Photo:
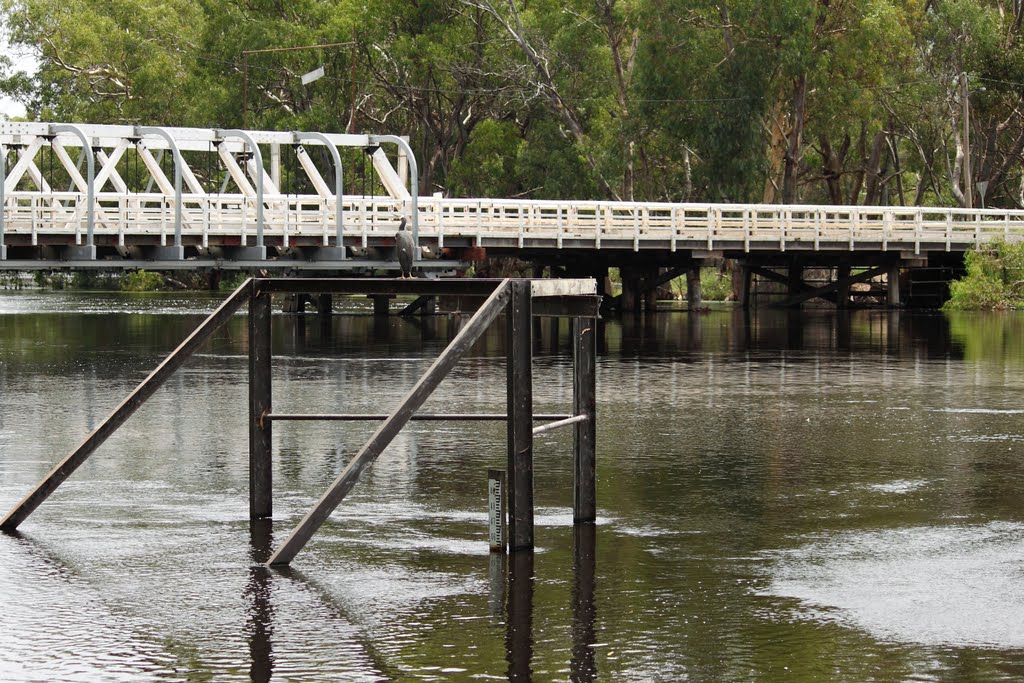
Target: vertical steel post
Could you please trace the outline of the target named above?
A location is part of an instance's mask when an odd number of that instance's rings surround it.
[[[240,139],[251,149],[258,171],[256,175],[256,209],[257,231],[257,247],[262,253],[260,259],[266,259],[264,240],[264,180],[265,168],[263,162],[262,153],[257,143],[245,130],[215,130],[214,134],[221,139],[232,137]]]
[[[574,425],[574,523],[594,522],[596,518],[596,342],[597,332],[595,318],[577,318],[572,319],[574,369],[573,413],[577,415],[586,414],[589,419]]]
[[[532,371],[532,294],[530,280],[517,280],[512,283],[512,293],[506,310],[507,328],[507,346],[508,482],[509,524],[508,538],[510,551],[532,549],[534,544],[533,458]]]
[[[164,139],[171,150],[175,167],[174,178],[175,203],[176,207],[175,214],[175,222],[174,251],[176,260],[184,260],[184,254],[182,240],[182,216],[183,212],[182,189],[182,167],[184,163],[180,150],[175,139],[172,134],[160,127],[150,127],[140,126],[135,128],[137,135],[156,135]]]
[[[419,188],[418,183],[418,164],[414,153],[408,142],[401,137],[392,135],[375,135],[369,137],[369,144],[373,145],[383,142],[390,142],[396,144],[406,154],[410,169],[411,220],[412,224],[412,235],[415,246],[414,255],[414,261],[421,260],[419,237],[419,222],[418,199]]]
[[[343,169],[341,156],[337,148],[326,135],[315,132],[298,132],[294,133],[296,142],[306,139],[315,140],[322,143],[327,149],[332,159],[335,170],[335,193],[336,205],[335,209],[336,231],[336,240],[335,247],[341,250],[339,254],[341,259],[346,258],[345,253],[343,237]]]
[[[95,158],[89,138],[79,126],[71,124],[52,124],[49,131],[54,135],[65,132],[74,134],[81,142],[87,165],[87,205],[86,209],[87,223],[87,239],[86,250],[89,259],[94,260],[96,256],[94,240],[95,205],[94,199],[95,187]]]
[[[271,412],[272,385],[271,381],[271,294],[256,289],[249,305],[249,434],[250,520],[272,516],[272,422],[263,418]]]

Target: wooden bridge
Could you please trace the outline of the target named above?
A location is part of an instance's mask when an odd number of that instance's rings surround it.
[[[638,293],[659,279],[659,273],[692,271],[710,259],[732,259],[748,267],[747,273],[793,282],[793,268],[875,268],[892,278],[895,270],[956,262],[965,250],[999,239],[1016,242],[1024,237],[1024,211],[885,206],[833,206],[522,200],[420,196],[416,159],[407,143],[399,136],[37,123],[0,122],[0,269],[23,270],[65,268],[252,268],[342,272],[394,268],[394,235],[400,216],[408,217],[417,244],[420,269],[453,269],[475,254],[514,255],[537,264],[560,267],[575,275],[601,275],[610,265],[624,268]],[[802,296],[807,288],[795,287],[794,296]]]

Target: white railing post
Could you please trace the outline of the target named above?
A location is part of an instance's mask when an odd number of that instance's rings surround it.
[[[6,260],[7,248],[5,242],[5,227],[6,205],[5,187],[6,183],[6,162],[7,148],[2,144],[0,144],[0,260]]]

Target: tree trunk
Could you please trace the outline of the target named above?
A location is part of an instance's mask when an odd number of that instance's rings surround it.
[[[785,133],[783,123],[784,100],[781,93],[777,98],[770,114],[769,126],[770,132],[769,155],[769,164],[761,203],[769,204],[774,203],[778,190],[777,178],[781,177],[785,155]]]
[[[867,205],[877,205],[881,188],[881,167],[886,136],[885,131],[879,131],[875,136],[871,150],[871,155],[867,161],[866,174],[866,194],[864,202]]]
[[[792,115],[792,123],[789,133],[787,151],[785,157],[785,165],[783,183],[782,203],[789,204],[795,203],[797,199],[797,181],[801,152],[801,141],[804,124],[806,97],[806,74],[801,74],[794,80]]]

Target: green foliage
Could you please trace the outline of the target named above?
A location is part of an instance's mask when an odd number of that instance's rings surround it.
[[[164,288],[164,278],[158,273],[142,270],[138,270],[126,274],[121,280],[120,285],[120,289],[124,291],[139,292],[157,291]]]
[[[709,267],[701,269],[701,295],[703,300],[708,301],[724,301],[728,300],[732,293],[732,281],[729,273],[724,273],[718,268]]]
[[[965,258],[967,272],[964,277],[952,283],[950,289],[951,297],[944,306],[944,310],[985,310],[1024,309],[1024,243],[1011,244],[997,241],[985,248],[968,252]]]
[[[250,273],[243,271],[237,271],[226,276],[221,279],[218,286],[220,291],[235,291],[244,281],[250,277]]]
[[[955,78],[964,71],[970,78],[975,180],[988,180],[987,206],[1019,206],[1024,128],[1024,39],[1011,6],[986,0],[868,0],[842,3],[805,0],[702,2],[695,0],[444,0],[296,0],[287,3],[168,0],[0,0],[1,18],[13,44],[40,55],[40,70],[30,78],[13,72],[9,58],[0,55],[0,92],[26,103],[30,119],[215,127],[240,127],[244,110],[249,128],[399,133],[408,135],[420,162],[420,188],[452,195],[693,201],[779,201],[786,168],[794,201],[952,205],[962,200],[954,167],[961,123]],[[353,153],[344,160],[349,183],[358,182],[361,159]],[[306,86],[299,76],[322,64],[327,76]],[[302,184],[289,177],[285,190]]]
[[[449,191],[453,196],[470,197],[510,197],[519,191],[515,166],[521,142],[518,129],[513,124],[489,119],[478,124],[470,137],[470,141],[462,156],[454,161],[448,179]]]

